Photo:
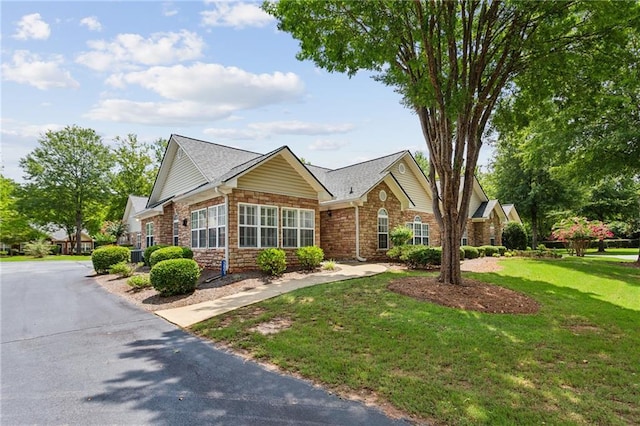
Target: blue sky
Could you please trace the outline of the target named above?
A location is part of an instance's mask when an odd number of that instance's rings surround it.
[[[286,144],[298,155],[320,166],[335,168],[403,150],[427,150],[417,117],[400,104],[400,98],[392,89],[372,80],[369,74],[361,73],[350,79],[344,74],[331,74],[319,69],[312,62],[296,60],[298,44],[289,34],[278,31],[274,20],[260,10],[258,3],[216,2],[106,2],[27,2],[3,1],[1,5],[2,80],[1,147],[3,175],[22,182],[19,160],[36,147],[40,136],[48,129],[57,130],[73,124],[94,129],[101,135],[105,144],[112,145],[115,137],[134,133],[143,141],[151,141],[174,133],[264,153]],[[489,149],[485,148],[479,163],[486,163]]]

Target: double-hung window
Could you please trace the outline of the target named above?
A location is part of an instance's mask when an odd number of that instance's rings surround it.
[[[153,222],[149,222],[145,225],[146,237],[146,247],[150,247],[154,245],[154,226]]]
[[[468,236],[466,226],[465,228],[462,235],[461,240],[461,245],[464,246],[468,245]]]
[[[282,208],[282,227],[283,237],[282,246],[286,248],[292,248],[310,246],[314,246],[315,226],[315,212],[312,210]]]
[[[253,247],[259,248],[266,247],[278,247],[278,211],[277,207],[247,204],[239,204],[238,212],[239,236],[239,247],[244,247],[248,248]]]
[[[414,221],[406,224],[406,226],[412,229],[414,235],[410,243],[414,245],[429,245],[429,225],[422,223],[421,216],[415,216]]]
[[[378,212],[377,224],[378,244],[378,249],[384,250],[389,248],[389,238],[388,234],[389,230],[389,221],[388,214],[386,209],[380,209]]]
[[[207,209],[199,209],[201,210],[191,211],[191,248],[207,248]]]
[[[211,248],[221,248],[225,247],[226,241],[226,207],[224,203],[219,205],[208,207],[208,246]]]
[[[179,231],[179,218],[177,212],[173,217],[173,245],[178,247],[179,243],[179,237],[178,239]]]

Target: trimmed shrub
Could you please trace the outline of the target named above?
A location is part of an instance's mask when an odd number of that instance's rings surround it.
[[[58,245],[52,245],[50,249],[50,254],[53,255],[59,255],[61,250],[61,247]]]
[[[464,260],[465,256],[465,251],[463,247],[460,247],[460,260]]]
[[[463,246],[461,247],[464,251],[464,258],[469,259],[474,259],[479,257],[479,252],[477,248],[472,246]]]
[[[398,225],[392,229],[389,235],[393,246],[401,246],[407,244],[410,239],[413,238],[413,231],[409,227],[402,225]]]
[[[506,253],[507,249],[505,246],[497,246],[498,252],[502,257],[505,253]]]
[[[312,270],[318,268],[324,259],[324,254],[323,250],[319,247],[315,246],[305,246],[307,247],[302,247],[296,250],[296,257],[297,257],[301,267],[306,270]]]
[[[282,274],[286,269],[286,256],[284,250],[275,248],[270,248],[261,251],[258,255],[256,261],[257,265],[262,272],[271,276],[277,276]]]
[[[189,259],[193,259],[194,254],[193,253],[192,249],[188,247],[181,247],[183,252],[182,258]]]
[[[126,247],[114,246],[105,246],[94,250],[91,257],[94,269],[99,274],[106,274],[112,266],[122,262],[129,263],[131,260],[130,250]]]
[[[200,269],[194,260],[178,258],[179,259],[170,259],[160,262],[153,266],[150,272],[150,281],[152,286],[159,292],[161,296],[167,296],[191,293],[195,290],[200,273]]]
[[[490,255],[485,249],[486,246],[479,246],[481,247],[477,247],[479,253],[479,257],[485,257],[485,255],[489,256]]]
[[[430,266],[436,266],[441,264],[442,254],[442,250],[440,247],[420,246],[416,246],[416,248],[407,253],[407,262],[411,268],[424,268]]]
[[[140,289],[147,288],[151,287],[150,276],[149,274],[142,274],[140,275],[135,275],[131,277],[127,280],[127,284],[135,289]]]
[[[158,244],[145,248],[143,253],[144,263],[146,266],[150,266],[150,258],[153,252],[157,250],[163,248],[168,247],[170,246],[162,244]]]
[[[505,246],[510,250],[525,250],[527,243],[527,234],[525,229],[523,225],[517,222],[510,221],[506,224],[503,230],[502,235],[502,241]]]
[[[120,262],[111,266],[108,273],[118,275],[123,278],[132,276],[135,270],[135,266],[124,262]]]
[[[488,245],[490,246],[482,246],[478,248],[481,249],[482,249],[487,257],[490,257],[494,255],[494,254],[498,254],[499,252],[498,246],[492,246]]]
[[[176,246],[171,246],[158,249],[152,252],[149,259],[149,265],[153,268],[157,264],[162,261],[170,259],[176,259],[183,258],[183,248]]]
[[[42,239],[30,242],[25,245],[24,250],[25,255],[29,256],[33,256],[35,258],[43,258],[51,253],[52,245],[49,241]]]

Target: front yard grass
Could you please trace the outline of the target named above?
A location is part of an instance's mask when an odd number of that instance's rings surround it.
[[[91,255],[51,255],[41,258],[35,258],[31,256],[19,255],[15,256],[4,256],[0,257],[0,262],[12,262],[35,261],[60,261],[67,260],[80,261],[84,261],[91,260]]]
[[[193,327],[195,332],[320,383],[339,392],[370,395],[387,402],[416,419],[443,424],[640,424],[640,269],[621,266],[614,262],[586,259],[567,258],[558,260],[506,259],[501,262],[505,269],[497,273],[472,274],[468,276],[525,293],[540,302],[542,309],[535,315],[486,314],[443,307],[390,292],[386,287],[390,281],[405,274],[422,275],[417,272],[387,273],[372,277],[306,288],[208,320]],[[274,334],[264,335],[254,330],[257,325],[269,322],[279,323],[289,327]]]

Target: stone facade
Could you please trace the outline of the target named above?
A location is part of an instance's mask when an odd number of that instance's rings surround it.
[[[337,260],[354,260],[356,255],[355,246],[356,242],[355,235],[355,207],[350,207],[335,210],[323,211],[320,214],[320,226],[322,246],[325,254],[325,258]]]
[[[489,220],[473,222],[472,227],[467,229],[472,229],[472,232],[468,232],[469,240],[469,244],[475,246],[492,245],[492,238],[493,240],[493,245],[502,245],[501,235],[502,237],[502,227],[498,216],[492,213]]]

